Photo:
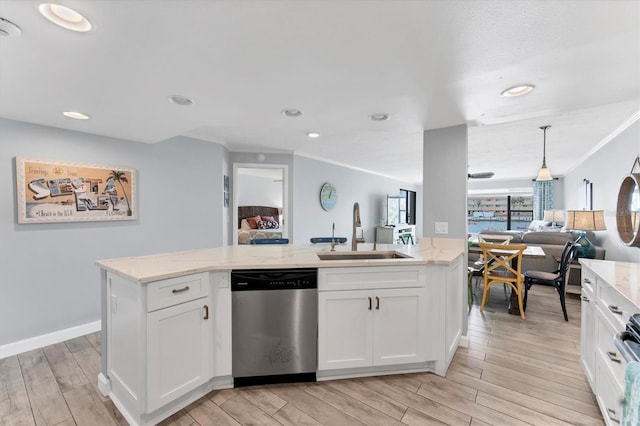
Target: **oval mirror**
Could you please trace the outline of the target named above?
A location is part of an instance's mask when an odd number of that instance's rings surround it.
[[[640,227],[640,174],[635,173],[627,175],[624,179],[619,190],[617,208],[617,227],[619,235],[625,245],[640,247],[640,232],[638,232]]]

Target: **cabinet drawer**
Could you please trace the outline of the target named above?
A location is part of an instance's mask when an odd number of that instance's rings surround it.
[[[583,288],[585,285],[589,285],[593,288],[595,286],[597,278],[595,274],[591,270],[584,266],[582,266],[581,271],[581,283]]]
[[[209,273],[196,274],[153,282],[148,284],[147,293],[147,312],[148,312],[182,303],[209,295]]]
[[[622,331],[625,329],[625,325],[631,315],[637,312],[637,308],[634,307],[632,303],[627,300],[615,290],[607,284],[603,282],[599,282],[597,288],[598,296],[597,294],[598,304],[604,313],[604,314],[616,329],[618,331]]]
[[[318,291],[335,290],[355,290],[370,289],[423,287],[425,284],[425,271],[424,267],[418,266],[382,266],[378,267],[331,268],[322,268],[318,270]]]
[[[613,379],[617,382],[619,387],[623,389],[624,383],[624,378],[626,362],[615,345],[614,340],[614,335],[619,331],[600,313],[597,317],[598,324],[597,325],[597,351],[602,359],[604,365],[610,372]]]
[[[621,422],[622,409],[623,391],[618,385],[611,375],[602,358],[598,355],[596,365],[597,399],[603,416],[607,425],[619,425]]]
[[[582,296],[585,297],[589,298],[591,300],[595,299],[594,298],[594,291],[596,284],[596,278],[594,277],[583,277],[581,285],[582,292]],[[587,274],[586,273],[583,269],[583,274]]]

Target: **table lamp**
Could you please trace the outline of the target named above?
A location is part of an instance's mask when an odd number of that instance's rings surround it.
[[[586,238],[586,231],[597,231],[606,230],[604,219],[604,215],[602,210],[567,210],[567,217],[566,228],[569,229],[579,231],[579,236],[575,243],[580,244],[581,247],[578,251],[578,257],[587,258],[595,258],[595,246]]]
[[[551,227],[556,227],[558,222],[559,222],[563,223],[565,218],[564,210],[544,210],[544,221],[551,222]]]

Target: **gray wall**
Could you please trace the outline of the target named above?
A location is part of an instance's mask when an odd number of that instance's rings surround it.
[[[564,181],[565,191],[565,209],[580,209],[580,196],[583,179],[587,179],[593,183],[593,210],[604,210],[605,219],[607,230],[595,232],[597,241],[591,241],[604,247],[606,251],[605,259],[620,261],[640,262],[640,248],[627,247],[621,242],[616,229],[616,214],[617,198],[620,186],[625,176],[630,173],[636,155],[640,154],[640,121],[636,120],[631,126],[615,137],[601,149],[582,163],[566,176]]]
[[[427,237],[457,238],[466,239],[467,231],[466,206],[467,182],[467,128],[465,124],[451,127],[426,131],[423,135],[423,235]],[[435,222],[448,222],[448,235],[435,234]]]
[[[423,132],[423,236],[428,237],[459,239],[462,245],[467,238],[467,178],[468,140],[466,124],[444,128],[431,130]],[[465,287],[464,291],[461,290],[462,298],[459,302],[463,306],[460,310],[463,335],[467,335],[467,303],[466,278],[467,274],[465,270],[458,284]],[[435,234],[435,222],[448,222],[448,234]],[[467,263],[468,254],[465,249],[463,265]]]
[[[100,259],[219,246],[223,243],[223,215],[222,180],[225,151],[222,146],[181,137],[161,143],[148,145],[0,119],[0,196],[3,201],[0,207],[0,269],[2,273],[2,294],[0,298],[0,345],[95,321],[100,320],[99,271],[95,262]],[[133,221],[17,225],[14,160],[16,156],[31,158],[123,166],[136,169],[139,218]]]
[[[414,185],[377,175],[348,168],[300,156],[294,156],[293,185],[293,209],[296,213],[293,217],[293,236],[297,244],[307,244],[310,237],[331,236],[332,223],[336,223],[336,236],[347,237],[350,241],[352,232],[353,203],[358,202],[360,206],[361,220],[366,242],[373,242],[375,238],[375,227],[379,225],[382,218],[385,214],[387,194],[399,194],[400,188],[417,191],[417,204],[421,204],[421,194]],[[336,206],[329,212],[324,211],[320,205],[319,196],[321,187],[326,181],[335,185],[338,195]],[[421,217],[421,211],[417,210],[417,228]]]

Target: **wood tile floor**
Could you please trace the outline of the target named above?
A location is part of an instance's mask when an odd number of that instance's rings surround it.
[[[481,315],[476,301],[469,316],[470,347],[458,350],[445,379],[433,374],[398,375],[294,385],[281,385],[214,391],[164,421],[162,425],[392,425],[396,424],[417,425],[445,424],[460,425],[552,425],[561,424],[600,425],[604,424],[579,362],[580,306],[577,295],[568,300],[569,323],[563,320],[558,298],[551,288],[538,287],[531,293],[525,320],[507,314],[502,287],[494,286],[490,302]],[[126,423],[109,399],[101,396],[97,390],[96,379],[100,366],[100,341],[97,333],[0,360],[0,425],[110,425]],[[481,295],[481,288],[476,290],[477,300]]]

